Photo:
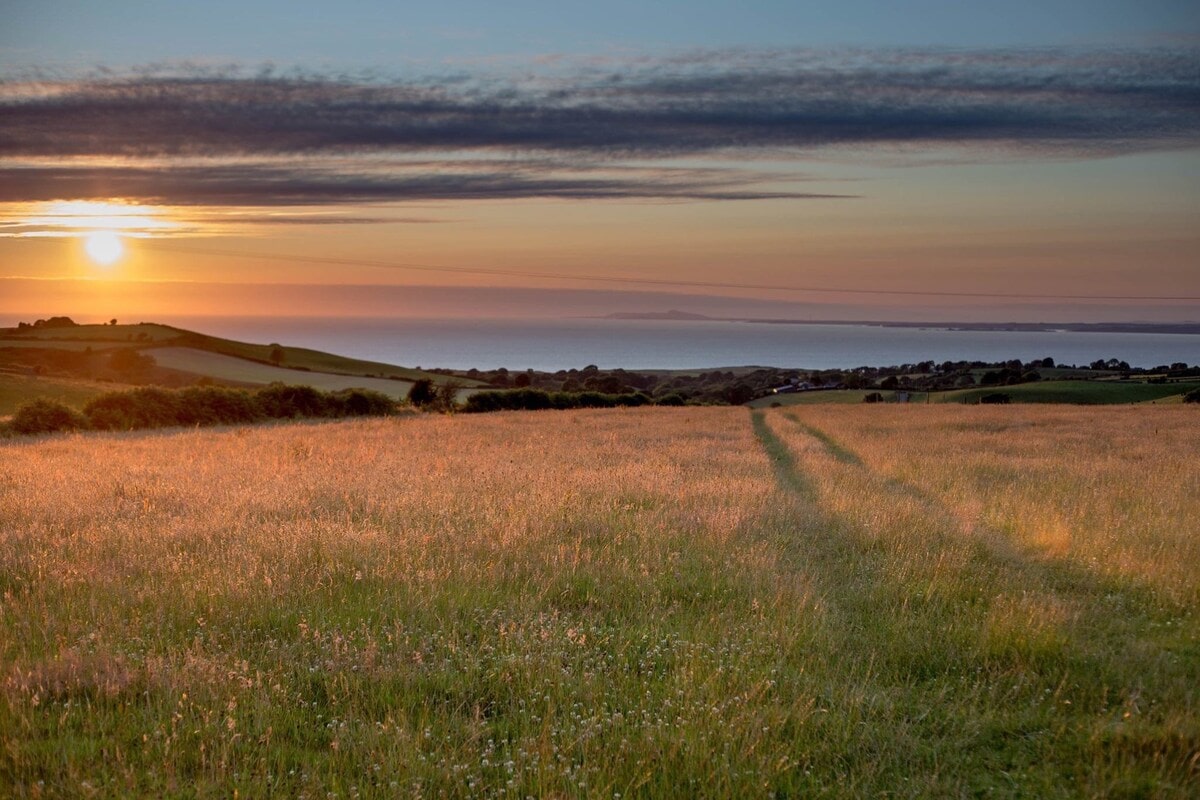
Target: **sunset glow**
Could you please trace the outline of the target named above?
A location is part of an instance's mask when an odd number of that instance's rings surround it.
[[[119,235],[111,231],[101,230],[87,234],[84,239],[85,250],[90,259],[98,265],[107,267],[112,265],[119,260],[124,253],[124,246]]]
[[[180,220],[172,218],[171,210],[161,207],[130,202],[75,200],[64,201],[0,204],[0,237],[19,238],[51,238],[72,237],[105,230],[122,236],[139,238],[170,235],[185,230],[185,226]]]
[[[654,308],[686,308],[690,297],[718,298],[730,315],[755,313],[744,301],[775,303],[771,315],[829,319],[1200,320],[1200,113],[1181,99],[1198,92],[1197,18],[1172,7],[1120,1],[1086,14],[1069,2],[1020,0],[999,8],[937,4],[937,12],[868,0],[817,13],[809,3],[765,3],[753,14],[709,4],[575,9],[558,20],[524,7],[471,7],[477,36],[448,36],[453,10],[401,14],[384,10],[361,30],[314,7],[310,29],[289,6],[269,2],[253,12],[253,42],[220,25],[220,13],[180,22],[179,11],[59,14],[33,6],[5,21],[15,48],[0,51],[0,228],[0,278],[9,282],[0,314],[49,303],[45,281],[80,278],[62,243],[101,232],[139,247],[126,253],[121,280],[155,282],[125,295],[154,298],[148,308],[185,308],[192,313],[259,312],[258,299],[202,305],[197,286],[278,285],[310,300],[271,312],[303,314],[326,305],[330,286],[377,286],[380,297],[420,286],[503,292],[590,290],[604,312],[626,309],[603,291],[640,292]],[[88,250],[95,264],[118,259],[108,237]],[[306,38],[324,22],[346,35],[320,44]],[[553,315],[555,303],[536,303],[520,313]],[[96,70],[78,69],[76,53],[86,51]]]

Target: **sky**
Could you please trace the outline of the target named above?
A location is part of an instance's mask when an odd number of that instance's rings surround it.
[[[556,315],[678,308],[712,314],[836,319],[1200,322],[1200,6],[1193,2],[940,1],[507,3],[77,2],[4,3],[0,43],[0,325],[59,313],[93,319],[220,315]]]

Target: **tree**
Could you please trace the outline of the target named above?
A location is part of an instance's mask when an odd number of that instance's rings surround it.
[[[727,388],[724,393],[724,399],[731,405],[741,405],[754,399],[755,395],[753,388],[743,383],[739,382]]]
[[[436,387],[434,391],[434,398],[432,404],[433,408],[443,413],[453,413],[458,407],[458,394],[463,385],[459,382],[454,380],[449,380]]]
[[[285,352],[281,345],[274,343],[270,345],[269,360],[277,366],[281,365],[285,358]]]
[[[113,326],[117,325],[117,320],[118,319],[114,318],[109,321],[109,325]]]
[[[436,392],[432,380],[427,378],[416,380],[407,394],[407,399],[409,403],[417,407],[422,408],[432,403],[436,397]]]

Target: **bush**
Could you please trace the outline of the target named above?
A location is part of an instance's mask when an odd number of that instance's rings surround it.
[[[685,405],[685,398],[680,394],[676,392],[671,392],[657,399],[657,405],[664,406],[681,406]]]
[[[82,415],[54,402],[40,399],[22,407],[4,428],[4,432],[21,435],[91,428],[98,430],[130,430],[162,427],[252,423],[269,418],[379,416],[395,414],[396,403],[383,393],[362,389],[348,389],[329,394],[307,386],[272,385],[254,394],[244,390],[210,386],[196,386],[174,391],[151,387],[101,395],[88,402]]]
[[[179,425],[207,425],[248,423],[258,421],[265,417],[260,405],[250,393],[242,390],[205,386],[188,388],[179,392],[180,408]]]
[[[464,412],[477,413],[506,410],[544,410],[551,409],[562,410],[582,408],[611,408],[621,406],[639,406],[653,404],[652,398],[642,393],[609,394],[591,391],[577,393],[565,392],[549,393],[543,390],[526,388],[522,389],[478,392],[469,397],[463,407]]]
[[[90,400],[84,407],[84,412],[92,428],[99,430],[130,430],[146,428],[165,427],[183,424],[182,405],[178,393],[153,387],[104,394]]]
[[[1011,395],[1004,393],[991,393],[982,396],[979,400],[979,404],[1011,404]]]
[[[455,380],[449,380],[433,388],[433,399],[430,404],[434,409],[443,413],[453,413],[458,407],[458,394],[463,385]]]
[[[1200,403],[1200,388],[1194,389],[1186,393],[1183,398],[1183,403]]]
[[[54,401],[40,398],[20,407],[7,424],[7,431],[19,435],[31,435],[70,431],[88,428],[88,422],[86,418],[74,410]]]
[[[878,392],[873,392],[865,395],[863,398],[863,403],[878,403],[883,402],[883,395]]]
[[[616,406],[621,407],[638,407],[654,403],[649,396],[639,392],[630,392],[617,395],[613,398]]]
[[[408,402],[417,407],[423,407],[432,403],[436,400],[437,394],[431,379],[418,379],[412,386],[407,394],[407,398]]]
[[[328,395],[312,387],[303,385],[287,385],[280,383],[274,383],[256,393],[259,407],[265,416],[276,419],[286,419],[298,417],[316,417],[331,416]]]
[[[338,391],[330,395],[328,399],[330,410],[336,410],[339,416],[384,416],[394,414],[396,410],[396,403],[392,398],[378,391],[356,388],[351,388]]]

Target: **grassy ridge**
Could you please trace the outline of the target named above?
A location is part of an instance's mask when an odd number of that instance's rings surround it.
[[[231,356],[275,368],[272,358],[273,345],[245,343],[154,323],[140,323],[129,325],[78,325],[71,327],[25,329],[19,333],[9,328],[0,339],[0,347],[50,346],[76,350],[116,347],[135,347],[148,350],[152,355],[155,347],[166,345],[180,346]],[[278,363],[287,368],[342,375],[401,379],[410,381],[427,377],[438,383],[445,381],[444,375],[382,363],[350,358],[309,349],[282,345],[283,359]],[[484,385],[479,382],[461,379],[463,386]],[[267,383],[270,379],[256,382]]]
[[[980,397],[995,392],[1001,392],[1009,395],[1014,403],[1047,403],[1102,404],[1135,403],[1159,400],[1181,395],[1200,386],[1200,382],[1185,382],[1158,384],[1129,381],[1046,381],[1000,387],[986,387],[933,394],[932,402],[963,403],[977,402]]]
[[[1200,544],[1185,521],[1200,518],[1199,435],[1192,408],[848,408],[820,406],[789,410],[702,408],[508,413],[152,435],[111,435],[0,445],[0,792],[13,795],[434,796],[963,796],[1192,796],[1198,784]]]
[[[1154,384],[1137,381],[1067,380],[1039,382],[1006,386],[983,387],[941,392],[908,392],[912,403],[940,403],[975,404],[984,396],[996,393],[1008,394],[1013,403],[1097,405],[1140,403],[1153,401],[1179,403],[1185,393],[1200,387],[1200,382],[1178,382]],[[756,408],[768,408],[777,403],[783,407],[833,404],[840,405],[862,403],[866,395],[878,392],[888,401],[895,396],[892,390],[867,389],[816,391],[772,395],[754,400],[747,405]]]
[[[81,408],[90,399],[113,389],[112,385],[90,381],[23,376],[0,373],[0,417],[11,415],[20,407],[35,398],[42,397],[75,408]]]

